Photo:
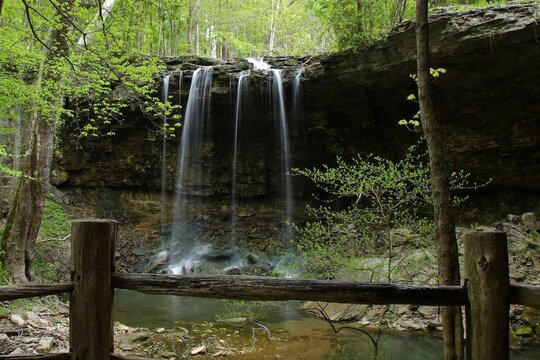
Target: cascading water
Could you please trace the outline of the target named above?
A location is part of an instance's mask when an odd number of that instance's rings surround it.
[[[288,236],[288,240],[292,240],[292,230],[290,223],[292,221],[293,211],[293,189],[291,179],[287,174],[291,167],[290,164],[290,149],[288,129],[287,119],[284,96],[283,83],[281,71],[277,69],[270,69],[272,77],[272,101],[274,118],[278,120],[280,142],[281,164],[281,182],[284,205],[284,213],[285,221],[290,225],[286,225],[286,232]]]
[[[303,104],[301,82],[301,76],[304,71],[303,67],[296,71],[292,79],[292,110],[295,123],[296,122],[301,122],[303,119]]]
[[[169,249],[165,254],[169,264],[169,272],[175,274],[185,274],[203,270],[208,266],[207,262],[201,263],[203,259],[211,259],[216,256],[224,258],[223,248],[216,249],[200,240],[200,223],[196,224],[200,214],[193,211],[201,207],[196,199],[204,193],[204,187],[208,185],[207,169],[203,165],[208,152],[210,128],[209,123],[211,100],[213,67],[201,67],[193,72],[178,151],[177,177],[176,181]],[[290,153],[289,136],[282,75],[280,70],[272,69],[263,60],[250,59],[255,69],[262,70],[270,76],[271,94],[271,113],[276,132],[279,136],[279,166],[281,177],[281,188],[284,222],[291,223],[293,214],[293,188],[291,180],[287,173],[290,169]],[[234,136],[233,143],[231,197],[230,203],[231,213],[231,240],[229,254],[236,253],[238,185],[239,154],[243,151],[240,138],[243,114],[248,98],[248,79],[250,71],[239,73],[236,94],[236,105],[234,109]],[[288,240],[292,240],[292,228],[285,224],[283,233]],[[242,262],[235,254],[227,259],[235,263]],[[181,92],[183,74],[180,72],[179,87],[179,97]],[[169,78],[164,81],[164,88],[167,87]],[[165,154],[167,143],[165,139],[163,149]],[[162,188],[162,197],[165,198],[165,190]],[[161,96],[166,100],[168,93]],[[293,91],[298,91],[298,83]],[[164,174],[161,180],[166,180]]]
[[[272,112],[275,122],[279,126],[279,131],[281,162],[281,184],[284,207],[284,221],[290,225],[285,225],[285,232],[289,241],[292,239],[292,228],[290,224],[292,220],[294,203],[293,198],[293,186],[290,178],[287,174],[290,169],[290,148],[287,119],[284,95],[283,82],[281,70],[276,69],[272,69],[268,63],[264,62],[263,58],[247,58],[246,60],[253,65],[254,70],[262,70],[270,73],[272,78],[271,92],[271,100]],[[300,78],[299,72],[297,80],[299,85]],[[299,92],[299,86],[297,86]]]
[[[241,72],[238,78],[236,105],[235,108],[235,117],[234,138],[233,149],[232,172],[231,199],[231,223],[232,241],[236,242],[236,217],[237,195],[237,159],[239,148],[239,132],[242,115],[242,109],[246,102],[247,95],[248,79],[251,71],[247,70]]]
[[[196,238],[196,232],[188,218],[189,217],[187,195],[189,186],[193,189],[192,194],[197,195],[197,187],[202,185],[204,181],[202,161],[204,146],[205,136],[209,134],[209,117],[210,113],[213,67],[205,67],[197,69],[193,74],[191,86],[185,112],[181,138],[179,146],[176,188],[173,211],[173,221],[171,235],[169,271],[174,274],[185,274],[191,272],[201,256],[210,251],[210,245],[200,244]]]
[[[166,193],[167,175],[166,177],[167,170],[166,166],[167,158],[167,117],[164,111],[163,117],[162,134],[163,132],[162,145],[162,152],[161,175],[161,223],[160,225],[162,230],[165,224],[166,204]],[[163,80],[163,84],[161,97],[161,101],[164,105],[168,100],[170,75],[166,75]]]
[[[252,64],[254,70],[268,70],[272,67],[267,63],[263,61],[265,60],[262,58],[255,58],[249,57],[245,59],[251,64]]]
[[[183,82],[183,75],[184,75],[182,70],[180,71],[179,72],[178,79],[179,83],[178,98],[178,103],[181,107],[182,102],[182,98]]]

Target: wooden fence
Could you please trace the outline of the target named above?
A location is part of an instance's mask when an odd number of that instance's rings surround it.
[[[509,358],[509,304],[519,304],[540,309],[540,287],[509,284],[507,243],[506,234],[501,232],[468,232],[464,238],[465,286],[410,286],[387,283],[367,283],[247,276],[215,276],[209,275],[193,276],[181,275],[175,276],[151,274],[127,274],[115,273],[114,269],[117,222],[110,220],[91,219],[72,221],[72,269],[71,282],[62,284],[32,284],[0,287],[0,301],[65,293],[70,293],[70,353],[8,357],[14,359],[62,359],[85,360],[128,359],[113,352],[113,330],[112,313],[114,289],[128,289],[150,294],[156,294],[242,300],[305,300],[360,304],[401,304],[443,306],[465,306],[467,326],[467,358],[473,360],[505,360]]]

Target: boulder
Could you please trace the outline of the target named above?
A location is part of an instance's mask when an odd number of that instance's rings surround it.
[[[521,223],[530,231],[535,231],[540,230],[540,224],[537,220],[535,213],[532,212],[528,212],[521,215]]]
[[[49,353],[54,343],[54,338],[50,337],[45,337],[41,338],[36,348],[36,351],[39,353],[44,353],[42,354]]]

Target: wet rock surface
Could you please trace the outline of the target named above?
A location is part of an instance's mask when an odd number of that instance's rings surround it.
[[[113,219],[119,222],[120,228],[116,245],[116,270],[122,272],[140,272],[171,273],[171,267],[177,267],[177,273],[201,274],[210,273],[257,275],[284,275],[288,270],[284,263],[283,253],[292,247],[280,202],[273,199],[261,199],[240,202],[233,217],[228,199],[187,204],[183,224],[190,229],[189,237],[172,236],[173,223],[171,214],[168,210],[164,216],[161,212],[160,195],[154,192],[126,192],[121,189],[81,189],[75,188],[67,191],[71,196],[72,201],[66,208],[73,218],[85,218],[92,217]],[[64,252],[69,253],[69,239],[61,243]],[[296,213],[300,214],[305,210],[296,207]],[[172,209],[174,204],[168,203],[165,208]]]

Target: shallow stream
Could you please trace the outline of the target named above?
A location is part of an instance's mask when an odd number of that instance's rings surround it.
[[[357,331],[343,330],[336,334],[326,321],[318,317],[310,315],[298,309],[298,303],[292,302],[275,304],[265,303],[234,302],[222,300],[141,294],[137,292],[122,290],[117,290],[115,294],[114,320],[131,327],[154,328],[177,328],[196,329],[198,324],[215,329],[215,333],[212,329],[200,330],[203,332],[214,333],[236,349],[251,349],[247,352],[240,351],[228,357],[234,359],[308,359],[312,360],[341,359],[370,359],[372,345],[367,336]],[[442,358],[442,343],[439,334],[401,332],[382,335],[380,349],[381,359],[416,360],[437,360]],[[511,351],[511,360],[527,360],[540,359],[540,346],[522,351]],[[272,336],[268,338],[266,328]]]

